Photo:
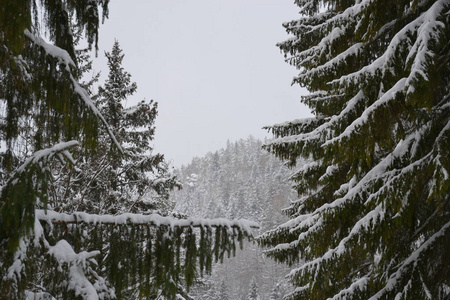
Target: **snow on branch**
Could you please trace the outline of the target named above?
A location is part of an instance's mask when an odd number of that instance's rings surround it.
[[[89,107],[96,117],[98,117],[104,125],[108,133],[108,134],[119,151],[123,152],[121,145],[120,145],[115,136],[111,130],[110,126],[104,117],[97,108],[92,101],[86,90],[83,88],[81,86],[71,73],[70,74],[70,80],[71,80],[74,87],[75,91],[80,97],[88,107]]]
[[[342,290],[332,298],[330,300],[346,299],[347,295],[348,296],[354,295],[356,290],[360,290],[360,291],[364,290],[369,283],[369,277],[367,276],[363,276],[351,284],[350,287]]]
[[[161,226],[165,226],[173,228],[180,227],[224,227],[230,229],[234,228],[242,230],[245,234],[252,235],[252,229],[259,228],[259,225],[255,222],[243,219],[235,220],[228,220],[223,218],[211,219],[190,218],[184,219],[178,219],[171,217],[167,217],[156,214],[151,214],[147,215],[127,213],[115,216],[111,215],[104,215],[90,214],[82,212],[76,212],[72,214],[60,213],[48,210],[47,211],[36,209],[36,215],[39,220],[55,224],[65,224],[80,223],[95,224],[124,225]]]
[[[213,260],[222,262],[225,254],[235,255],[237,241],[242,249],[243,238],[253,236],[252,228],[259,228],[257,223],[245,220],[207,219],[190,218],[186,219],[178,219],[155,214],[147,215],[126,213],[121,215],[99,215],[80,212],[68,214],[36,209],[34,215],[34,233],[20,239],[21,247],[15,255],[8,272],[11,284],[20,283],[26,266],[38,259],[59,264],[57,269],[51,271],[57,274],[55,281],[61,286],[86,300],[111,299],[118,295],[130,294],[132,299],[137,299],[139,295],[149,294],[154,290],[160,289],[168,299],[175,299],[174,293],[192,285],[196,277],[205,273],[210,274]]]
[[[347,127],[343,133],[336,137],[326,142],[323,146],[326,146],[338,142],[347,136],[351,135],[356,129],[364,124],[370,119],[370,115],[372,114],[380,107],[391,101],[395,100],[398,93],[401,93],[405,91],[406,83],[407,78],[403,78],[398,80],[396,84],[384,94],[381,98],[376,101],[362,113],[362,115],[356,119]]]
[[[422,17],[422,24],[418,27],[417,34],[417,39],[410,51],[406,59],[407,63],[411,59],[413,59],[412,68],[411,66],[412,72],[409,79],[411,81],[419,75],[428,81],[427,70],[427,66],[428,56],[434,56],[433,51],[429,47],[437,37],[438,30],[445,28],[445,24],[437,20],[445,8],[446,1],[441,1],[436,2]],[[406,83],[412,87],[410,82]]]
[[[391,275],[387,283],[384,287],[368,300],[374,300],[382,298],[385,294],[387,292],[394,289],[399,280],[404,276],[408,276],[409,272],[408,268],[412,265],[413,268],[417,266],[418,262],[420,259],[421,255],[435,244],[439,238],[444,237],[450,229],[450,222],[448,222],[438,231],[434,234],[427,240],[405,260],[401,264],[398,268],[396,272]]]
[[[417,77],[418,73],[427,80],[426,71],[427,67],[427,56],[434,56],[433,52],[428,48],[430,43],[436,35],[437,28],[442,28],[443,24],[437,20],[445,8],[445,0],[435,2],[428,11],[412,21],[405,26],[395,34],[383,55],[382,55],[370,64],[361,69],[356,72],[344,76],[329,83],[333,84],[337,84],[341,85],[345,82],[354,81],[363,74],[369,74],[374,75],[377,70],[389,70],[388,63],[396,56],[396,52],[402,45],[412,34],[417,32],[417,39],[411,48],[405,63],[414,58],[411,68],[411,72],[406,83],[408,85],[410,85],[410,81]]]
[[[14,250],[19,247],[19,242],[21,237],[26,235],[33,227],[34,223],[34,212],[36,201],[42,201],[46,206],[47,197],[46,193],[47,187],[47,181],[51,174],[48,167],[48,162],[54,157],[61,159],[66,159],[71,162],[74,162],[68,150],[69,149],[78,145],[78,141],[70,141],[57,144],[53,147],[37,151],[13,172],[9,177],[6,183],[0,190],[0,216],[0,226],[2,229],[2,238],[9,238],[8,245],[9,249]]]
[[[329,134],[332,130],[333,126],[337,126],[346,116],[352,113],[360,102],[365,100],[364,92],[360,91],[352,98],[348,102],[345,108],[341,111],[339,115],[335,115],[328,119],[322,124],[318,126],[310,132],[306,132],[295,135],[290,135],[277,138],[269,142],[268,145],[274,145],[288,143],[293,143],[301,141],[303,142],[307,141],[318,140],[322,136],[329,136]],[[296,120],[296,122],[300,124],[301,122],[309,124],[313,123],[314,119],[316,124],[320,121],[316,118],[309,118],[307,119]],[[347,130],[346,134],[358,124],[360,124],[367,119],[367,115],[362,120],[352,123],[352,127]],[[287,123],[280,124],[272,125],[273,129],[278,131],[281,126],[287,126]],[[378,103],[374,108],[378,107],[380,103]]]
[[[348,19],[353,18],[358,15],[363,11],[371,4],[375,1],[373,0],[363,0],[356,4],[347,8],[341,13],[337,14],[325,22],[320,22],[316,25],[311,27],[310,31],[319,31],[327,27],[331,24],[336,24],[343,20],[347,20]]]
[[[27,37],[35,44],[41,47],[46,53],[52,57],[56,58],[62,64],[66,65],[66,70],[70,72],[70,67],[76,67],[75,63],[67,51],[61,48],[46,42],[40,37],[36,36],[33,34],[27,29],[25,29],[24,33],[26,37]]]
[[[87,261],[100,254],[98,250],[88,252],[84,251],[77,253],[73,250],[72,246],[65,240],[60,240],[53,246],[49,246],[49,254],[55,257],[59,264],[65,263],[69,265],[68,279],[69,279],[68,285],[70,289],[74,291],[76,296],[83,296],[83,299],[90,300],[99,300],[95,286],[87,279],[83,266],[87,266]]]
[[[50,148],[48,148],[37,151],[30,157],[19,167],[15,171],[15,172],[11,178],[13,178],[26,170],[30,165],[35,164],[39,162],[44,159],[49,159],[56,154],[60,153],[64,155],[71,163],[75,163],[71,155],[67,150],[74,147],[79,145],[78,141],[73,140],[73,141],[59,143]]]
[[[346,252],[347,248],[346,245],[351,239],[353,237],[360,233],[362,228],[365,228],[378,217],[382,217],[383,213],[382,205],[378,205],[375,209],[371,211],[365,216],[356,223],[352,229],[349,235],[342,239],[337,247],[328,250],[321,256],[304,264],[300,267],[292,270],[289,276],[293,276],[299,272],[305,272],[309,269],[318,267],[322,262],[337,258],[341,255]],[[322,224],[315,225],[309,230],[315,229],[313,228]],[[301,240],[302,236],[301,234],[298,240]]]
[[[84,89],[74,77],[71,71],[71,67],[76,68],[76,65],[71,57],[67,51],[57,46],[50,44],[46,42],[41,38],[32,34],[27,28],[24,33],[32,42],[43,49],[47,55],[52,57],[58,60],[61,64],[65,65],[65,68],[69,75],[69,78],[73,85],[74,91],[80,98],[82,101],[92,112],[104,125],[108,133],[108,134],[119,151],[123,151],[121,146],[117,140],[115,136],[111,130],[109,124],[94,104],[86,90]]]
[[[396,158],[402,157],[405,153],[405,151],[411,143],[413,143],[416,136],[412,133],[408,138],[398,144],[394,152],[385,157],[376,165],[361,179],[347,191],[346,195],[333,201],[333,202],[325,204],[316,209],[312,214],[315,215],[323,213],[330,209],[332,209],[343,205],[347,202],[352,200],[357,194],[361,194],[366,188],[371,186],[371,181],[382,179],[384,180],[384,186],[381,190],[389,188],[392,180],[399,178],[399,174],[403,175],[407,172],[413,171],[415,167],[419,167],[422,163],[427,162],[432,156],[431,152],[420,159],[415,161],[400,169],[394,169],[390,171],[389,170]],[[368,198],[369,202],[375,195]]]
[[[341,63],[345,62],[345,59],[349,59],[349,57],[356,56],[360,52],[364,45],[363,43],[358,43],[353,45],[343,52],[342,52],[333,58],[329,60],[324,64],[317,67],[311,70],[306,70],[298,76],[293,79],[296,80],[302,81],[310,77],[315,74],[320,73],[324,73],[329,70],[333,68],[337,68]]]
[[[406,174],[412,172],[422,164],[429,164],[433,159],[433,153],[429,153],[420,159],[410,163],[402,168],[398,169],[389,170],[396,158],[399,158],[404,156],[417,137],[415,133],[408,135],[408,138],[398,144],[394,152],[383,159],[375,166],[356,184],[349,188],[345,196],[335,199],[333,202],[324,204],[316,209],[313,213],[298,216],[275,229],[274,233],[280,230],[287,229],[291,232],[300,232],[296,240],[288,244],[282,244],[266,252],[275,253],[281,250],[283,251],[290,248],[297,248],[299,243],[315,232],[319,231],[322,225],[322,216],[328,212],[344,205],[353,199],[355,195],[363,193],[367,188],[371,186],[370,182],[382,179],[384,183],[383,187],[376,192],[370,195],[365,201],[365,205],[377,198],[380,198],[384,192],[388,192],[395,186],[395,182],[401,182]],[[332,259],[336,259],[346,251],[347,243],[353,238],[361,234],[362,231],[382,220],[385,216],[385,209],[383,204],[378,204],[375,208],[367,212],[353,227],[347,236],[343,238],[337,247],[330,249],[321,256],[304,264],[300,267],[292,270],[289,276],[294,276],[300,272],[307,272],[308,269],[317,267],[324,261]],[[448,178],[444,175],[444,181]],[[448,129],[447,127],[442,130]]]

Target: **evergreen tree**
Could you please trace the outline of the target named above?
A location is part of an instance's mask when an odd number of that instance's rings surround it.
[[[47,209],[51,186],[60,186],[54,180],[67,177],[54,175],[66,171],[60,164],[66,162],[77,168],[76,159],[100,152],[99,145],[106,133],[109,137],[113,154],[126,159],[125,163],[132,164],[134,158],[144,155],[143,148],[152,134],[152,126],[156,108],[152,103],[139,105],[136,111],[126,113],[122,120],[124,131],[114,134],[114,115],[105,118],[93,103],[89,93],[80,81],[84,66],[77,60],[74,42],[73,22],[85,33],[89,46],[96,45],[101,8],[107,17],[108,0],[77,1],[27,1],[5,0],[0,4],[0,87],[1,117],[0,136],[4,150],[1,154],[0,225],[0,296],[7,299],[43,298],[72,299],[189,299],[185,286],[190,287],[199,273],[210,272],[213,259],[218,260],[246,236],[251,235],[250,228],[256,224],[243,221],[180,219],[153,214],[98,215],[81,212],[66,214]],[[132,135],[136,125],[146,127],[149,131]],[[76,146],[83,154],[70,155]],[[43,32],[49,33],[44,38],[39,35]],[[103,131],[99,130],[99,124],[103,124]]]
[[[216,300],[217,298],[217,294],[215,288],[214,290],[214,286],[211,286],[209,290],[207,290],[207,292],[200,298],[203,300]]]
[[[280,284],[277,284],[272,290],[270,294],[269,300],[281,300],[283,297],[283,292],[281,288]]]
[[[172,208],[168,200],[169,192],[176,186],[180,187],[174,176],[170,174],[167,164],[161,154],[151,155],[152,149],[150,144],[153,139],[155,130],[154,123],[157,113],[157,103],[142,101],[131,107],[125,107],[128,97],[134,94],[137,88],[137,84],[131,81],[131,75],[123,69],[122,64],[124,56],[116,40],[111,51],[106,53],[109,69],[108,79],[103,87],[101,86],[94,102],[108,123],[124,153],[120,153],[111,148],[110,139],[106,132],[100,130],[99,143],[95,155],[87,157],[82,156],[77,161],[78,168],[70,171],[70,185],[73,190],[67,197],[73,199],[73,209],[87,211],[94,213],[147,212],[158,209],[165,214]]]
[[[222,281],[220,285],[219,290],[217,294],[217,300],[230,300],[229,292],[229,288],[226,283],[225,281]]]
[[[301,71],[293,81],[308,88],[311,94],[302,99],[315,113],[315,118],[284,123],[270,127],[276,138],[267,145],[267,149],[295,166],[299,158],[307,159],[308,163],[299,167],[293,178],[299,197],[287,210],[292,220],[265,234],[260,240],[261,245],[273,246],[267,253],[278,260],[296,266],[288,276],[297,287],[288,299],[448,299],[450,292],[450,269],[447,264],[450,248],[450,96],[450,4],[449,0],[397,1],[368,0],[360,1],[329,1],[297,0],[303,18],[283,24],[293,38],[279,45],[289,62]]]
[[[250,300],[260,300],[260,298],[258,292],[258,285],[255,279],[253,278],[250,285],[250,290],[247,299]]]

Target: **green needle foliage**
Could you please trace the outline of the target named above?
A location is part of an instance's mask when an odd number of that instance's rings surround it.
[[[0,195],[0,228],[3,228],[0,232],[0,245],[6,246],[6,252],[13,253],[19,248],[19,244],[20,238],[30,234],[35,222],[34,213],[35,207],[39,204],[35,202],[40,200],[45,207],[48,199],[46,192],[48,187],[48,183],[51,179],[52,175],[49,168],[45,167],[53,159],[66,159],[73,163],[73,160],[67,150],[77,145],[76,141],[59,144],[52,148],[39,151],[33,156],[28,159],[22,166],[16,169],[2,188]]]
[[[231,254],[229,245],[241,241],[244,236],[249,237],[252,224],[246,222],[226,221],[222,219],[178,219],[156,215],[123,214],[116,216],[81,213],[67,214],[38,210],[33,232],[20,240],[19,248],[12,257],[5,251],[0,252],[2,281],[0,287],[3,296],[13,299],[24,299],[27,294],[66,299],[93,299],[97,297],[104,299],[191,299],[188,294],[189,288],[200,274],[211,274],[212,263],[199,265],[200,261],[219,261],[223,252]],[[216,243],[214,239],[219,239],[221,243]]]
[[[72,22],[76,22],[85,31],[90,46],[96,43],[99,21],[99,9],[103,8],[104,16],[107,12],[107,1],[43,1],[38,2],[34,1],[1,1],[0,8],[0,100],[1,116],[0,135],[2,142],[2,150],[0,154],[2,194],[2,201],[0,205],[3,220],[8,224],[17,223],[20,229],[16,234],[15,240],[21,235],[30,231],[34,223],[33,206],[40,201],[45,206],[48,198],[45,194],[52,174],[47,168],[49,160],[37,160],[37,155],[46,149],[52,149],[53,145],[62,141],[79,140],[85,152],[93,152],[97,146],[98,128],[99,122],[104,123],[111,138],[115,139],[106,122],[78,82],[80,74],[76,64],[73,36],[70,29]],[[39,34],[41,30],[46,29],[51,43],[44,41]],[[77,11],[70,19],[68,11]],[[8,213],[14,208],[14,217]],[[26,168],[19,173],[17,168]],[[16,246],[17,242],[8,241]],[[5,226],[1,230],[9,231]]]
[[[285,23],[284,27],[293,37],[279,45],[289,63],[300,71],[293,82],[307,88],[311,93],[302,100],[315,112],[316,118],[283,123],[269,127],[276,138],[265,147],[277,156],[288,161],[298,171],[292,178],[300,198],[285,210],[291,220],[259,238],[261,245],[271,247],[266,253],[279,261],[295,266],[289,276],[297,288],[287,299],[447,299],[450,294],[450,269],[448,265],[450,248],[450,2],[442,0],[387,1],[375,0],[349,1],[296,0],[296,4],[300,7],[301,19]]]

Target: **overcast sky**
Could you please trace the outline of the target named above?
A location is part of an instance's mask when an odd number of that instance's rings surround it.
[[[291,0],[135,0],[121,1],[117,0],[110,3],[110,17],[101,28],[99,45],[100,50],[94,66],[97,71],[102,70],[104,80],[107,73],[106,60],[103,53],[111,50],[114,40],[118,40],[125,55],[124,66],[138,86],[138,91],[128,104],[143,99],[153,99],[159,103],[159,113],[156,124],[155,150],[163,154],[176,167],[189,163],[193,157],[225,147],[227,140],[234,141],[252,135],[259,138],[270,137],[261,127],[308,116],[310,111],[300,103],[300,96],[306,93],[299,86],[291,86],[292,78],[297,74],[296,69],[285,62],[276,44],[288,38],[281,24],[286,21],[296,19],[298,10]]]

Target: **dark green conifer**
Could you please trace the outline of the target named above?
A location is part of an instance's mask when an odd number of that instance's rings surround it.
[[[34,1],[2,1],[0,11],[0,97],[1,115],[0,136],[2,140],[2,150],[0,154],[2,189],[0,208],[0,228],[7,228],[9,216],[13,215],[19,218],[15,221],[21,228],[20,233],[29,232],[34,222],[33,207],[39,199],[45,207],[48,197],[36,197],[47,193],[49,173],[46,167],[51,158],[63,156],[50,154],[46,160],[38,162],[39,158],[30,159],[33,153],[53,147],[56,143],[78,139],[85,152],[92,152],[97,145],[98,123],[102,122],[113,141],[115,139],[106,122],[79,82],[80,73],[76,61],[74,46],[74,39],[71,29],[72,22],[78,23],[83,28],[90,46],[96,46],[100,14],[98,10],[103,9],[103,16],[107,15],[108,0],[91,3],[80,1],[40,1],[39,5]],[[16,170],[21,166],[26,169],[30,180],[26,189],[19,187],[27,183],[9,179],[22,173]],[[24,190],[31,190],[31,186],[38,187],[40,193],[28,193],[27,200],[23,199]],[[39,35],[43,28],[47,29],[49,44]],[[2,234],[1,245],[8,237]],[[75,13],[69,17],[71,11]]]
[[[450,2],[445,0],[414,1],[396,0],[331,1],[297,0],[303,18],[283,24],[293,37],[279,45],[287,60],[300,71],[294,82],[307,88],[311,93],[302,100],[315,112],[315,118],[284,123],[270,127],[276,138],[265,147],[277,156],[288,161],[298,172],[292,177],[300,198],[285,210],[292,220],[265,234],[260,240],[261,244],[272,247],[267,253],[278,260],[295,266],[289,276],[297,288],[287,299],[447,299],[450,293],[450,269],[447,262],[450,251],[450,56]]]

